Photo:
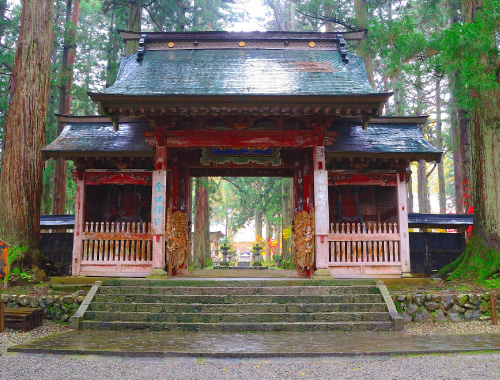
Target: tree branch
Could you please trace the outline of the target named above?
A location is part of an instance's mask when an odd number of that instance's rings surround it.
[[[343,26],[351,31],[355,31],[360,29],[356,27],[348,24],[341,21],[336,18],[332,18],[330,19],[323,16],[320,16],[308,14],[302,12],[298,10],[296,10],[296,12],[306,17],[310,17],[311,18],[316,19],[327,22],[332,22],[339,25]]]

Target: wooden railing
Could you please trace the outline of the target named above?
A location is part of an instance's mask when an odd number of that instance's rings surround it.
[[[143,263],[152,261],[152,243],[151,224],[141,223],[112,223],[86,222],[83,237],[83,250],[82,263],[89,262],[138,262]]]
[[[331,229],[328,237],[330,248],[330,265],[359,265],[363,263],[370,263],[370,265],[398,265],[401,263],[400,250],[400,236],[396,223],[366,223],[362,225],[359,223],[337,223],[331,225]]]

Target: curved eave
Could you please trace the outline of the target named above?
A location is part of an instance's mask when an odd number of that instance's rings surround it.
[[[261,32],[259,31],[245,32],[209,31],[187,32],[137,32],[118,29],[118,32],[124,41],[134,40],[139,40],[145,33],[147,40],[174,40],[178,39],[191,40],[237,40],[241,39],[252,40],[308,40],[312,39],[317,40],[329,40],[337,38],[340,34],[346,40],[354,40],[358,41],[363,39],[367,31],[366,29],[362,29],[348,32],[295,32],[269,31]]]
[[[101,151],[83,151],[79,150],[69,151],[62,151],[46,149],[41,150],[43,159],[46,160],[52,158],[63,158],[68,160],[72,160],[76,158],[95,157],[106,157],[110,158],[121,157],[128,157],[132,158],[139,157],[139,158],[146,157],[155,157],[155,152],[147,151],[115,151],[111,152]]]
[[[423,153],[415,152],[410,153],[400,152],[385,152],[381,153],[369,152],[342,152],[327,152],[326,156],[335,158],[339,157],[344,158],[363,158],[386,159],[406,159],[411,161],[415,161],[424,160],[428,162],[434,161],[438,163],[441,162],[443,152],[427,152]]]
[[[280,108],[278,113],[285,114],[327,114],[331,116],[343,116],[347,115],[358,116],[362,114],[377,116],[381,105],[385,104],[393,93],[387,93],[352,95],[248,95],[241,94],[233,95],[119,95],[90,92],[88,94],[98,105],[100,115],[117,116],[135,114],[136,116],[151,113],[156,115],[180,113],[182,108],[186,108],[195,114],[204,111],[203,108],[210,109],[210,113],[218,114],[220,110],[212,110],[213,107],[222,109],[226,113],[250,113],[255,114],[255,110],[247,110],[255,107],[259,108],[258,112],[267,113],[274,113],[268,109],[274,107]]]

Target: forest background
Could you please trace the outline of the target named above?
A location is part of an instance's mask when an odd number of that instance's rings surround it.
[[[411,166],[413,174],[409,184],[408,212],[472,212],[473,178],[471,144],[472,125],[478,125],[479,109],[491,111],[487,122],[495,119],[494,107],[498,92],[498,46],[499,0],[417,0],[413,1],[379,0],[296,0],[263,0],[259,4],[262,16],[254,21],[259,29],[297,31],[343,31],[368,29],[365,40],[357,45],[350,45],[348,49],[364,57],[369,80],[374,88],[382,92],[393,92],[394,96],[384,109],[382,114],[399,116],[430,115],[429,121],[422,129],[427,139],[445,152],[440,164],[420,162]],[[239,0],[55,0],[53,4],[53,46],[50,57],[50,81],[45,136],[46,143],[53,141],[62,128],[55,119],[54,113],[70,113],[76,115],[91,115],[97,112],[96,106],[86,94],[90,91],[96,91],[114,83],[121,56],[133,53],[138,49],[131,43],[123,45],[116,30],[170,31],[233,30],[237,24],[250,19],[249,7],[255,7],[255,1]],[[204,199],[203,208],[211,206],[214,219],[222,220],[232,210],[231,229],[235,230],[252,219],[265,220],[278,237],[278,220],[288,219],[282,214],[290,186],[265,179],[222,181],[217,179],[201,178],[196,185],[197,199]],[[4,141],[7,125],[7,113],[14,89],[12,78],[22,7],[18,1],[0,0],[0,92],[0,140]],[[75,188],[71,176],[72,164],[50,160],[44,165],[41,204],[41,214],[73,213]],[[481,210],[483,224],[476,229],[488,243],[485,252],[493,249],[496,253],[490,268],[498,267],[498,217],[483,225],[488,216]],[[252,199],[257,206],[249,209],[244,216],[240,211],[245,200]],[[221,188],[234,195],[225,199]],[[208,221],[202,221],[205,231]],[[481,175],[488,175],[481,167]]]

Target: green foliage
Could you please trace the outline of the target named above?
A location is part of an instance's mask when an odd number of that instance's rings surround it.
[[[438,272],[437,276],[445,277],[449,280],[473,280],[483,282],[495,274],[500,270],[500,250],[493,249],[487,246],[482,238],[478,234],[474,232],[463,254],[457,260],[443,268]]]
[[[205,269],[208,269],[213,268],[214,264],[212,260],[210,259],[212,258],[208,258],[207,260],[206,258],[205,265]]]

